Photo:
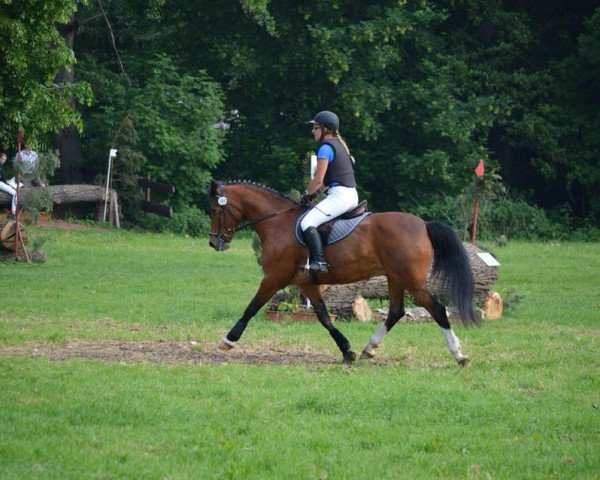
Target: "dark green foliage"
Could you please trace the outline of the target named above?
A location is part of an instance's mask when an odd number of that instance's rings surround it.
[[[80,129],[83,125],[80,114],[74,107],[74,102],[87,103],[91,100],[92,94],[89,85],[84,82],[77,82],[73,84],[55,83],[54,78],[61,66],[72,66],[75,61],[72,51],[67,48],[55,25],[66,23],[75,11],[78,2],[74,0],[58,0],[50,2],[41,2],[34,0],[3,0],[0,7],[0,113],[2,117],[0,124],[0,142],[5,148],[16,147],[17,130],[23,129],[26,141],[32,145],[45,142],[47,134],[73,123]]]
[[[510,239],[520,238],[525,239],[545,240],[562,238],[566,235],[564,229],[557,225],[550,222],[544,211],[521,200],[513,200],[508,197],[504,197],[485,204],[480,211],[477,229],[481,237],[490,239],[499,237],[503,235]]]
[[[169,200],[174,208],[181,209],[194,203],[196,196],[205,189],[210,177],[209,171],[220,161],[222,154],[220,147],[224,133],[213,126],[221,116],[222,106],[220,88],[203,72],[181,73],[166,56],[131,61],[140,72],[126,77],[115,74],[108,69],[98,68],[88,76],[88,81],[98,88],[98,99],[88,113],[89,130],[94,133],[86,144],[87,156],[99,159],[98,169],[104,166],[109,148],[117,148],[119,152],[115,164],[115,185],[128,204],[133,204],[142,197],[135,183],[139,175],[148,175],[152,180],[170,183],[176,187],[176,194]]]
[[[21,208],[31,216],[34,224],[36,224],[39,218],[40,212],[51,212],[53,208],[52,198],[46,190],[42,188],[31,188],[24,190],[20,196],[19,207]]]
[[[53,176],[54,172],[59,168],[60,164],[59,152],[56,150],[47,150],[49,151],[40,152],[36,163],[36,167],[33,173],[34,177],[47,184],[49,179]]]
[[[150,213],[138,213],[133,218],[135,224],[140,228],[155,232],[167,232],[195,237],[200,237],[207,236],[210,228],[210,218],[202,211],[193,207],[183,207],[180,211],[174,212],[172,218],[166,218]]]
[[[280,190],[303,189],[308,176],[308,159],[315,146],[306,123],[318,110],[331,109],[340,115],[341,129],[357,160],[356,169],[361,196],[368,199],[373,210],[407,210],[440,220],[448,216],[465,231],[471,215],[473,169],[480,158],[486,160],[486,171],[498,174],[521,208],[525,203],[547,211],[548,218],[570,229],[600,226],[600,198],[594,193],[600,183],[600,117],[600,98],[595,87],[600,81],[600,8],[587,0],[535,2],[516,2],[512,0],[443,0],[302,2],[254,0],[226,1],[102,0],[111,32],[95,1],[81,6],[75,18],[85,20],[75,39],[76,77],[92,86],[96,103],[82,112],[85,129],[83,141],[88,179],[105,172],[108,147],[119,148],[114,180],[128,214],[134,215],[140,195],[132,180],[140,174],[175,184],[178,192],[170,201],[177,210],[197,203],[210,176],[253,179]],[[48,67],[72,62],[64,50],[58,48],[42,63]],[[54,21],[66,21],[74,6],[66,0],[56,3]],[[226,134],[212,126],[222,120],[231,125]],[[537,236],[548,237],[548,230],[540,219]],[[39,12],[41,24],[47,25],[46,13]],[[5,51],[17,52],[16,40]],[[15,16],[17,1],[7,7]]]

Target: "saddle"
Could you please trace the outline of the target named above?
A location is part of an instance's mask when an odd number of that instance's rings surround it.
[[[334,222],[339,219],[351,219],[359,216],[367,212],[367,200],[363,200],[353,209],[345,213],[333,220],[322,225],[327,225],[330,223]]]
[[[367,200],[363,200],[353,209],[332,220],[328,221],[317,228],[322,240],[324,246],[329,245],[341,240],[350,234],[370,213],[367,209]],[[306,212],[299,217],[296,223],[294,232],[296,239],[301,245],[306,246],[306,243],[300,225],[303,218],[309,212]]]

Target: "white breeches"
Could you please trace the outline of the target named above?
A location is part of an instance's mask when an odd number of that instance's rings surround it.
[[[313,207],[303,219],[301,223],[302,232],[310,227],[317,227],[333,219],[354,208],[358,205],[358,194],[356,189],[342,186],[334,186],[329,189],[326,198]]]
[[[0,181],[0,191],[3,191],[12,196],[11,205],[11,211],[14,215],[15,214],[16,210],[16,190],[7,184],[3,182]]]

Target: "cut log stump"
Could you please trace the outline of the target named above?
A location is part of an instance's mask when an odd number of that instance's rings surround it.
[[[363,322],[370,322],[373,318],[373,312],[366,299],[359,295],[352,303],[352,311],[354,316],[358,321]]]
[[[16,238],[17,222],[11,219],[9,219],[0,224],[0,246],[4,249],[10,251],[14,251]],[[19,222],[19,237],[20,243],[19,248],[22,248],[23,245],[27,245],[29,237],[23,225]]]
[[[503,310],[503,301],[500,295],[496,292],[490,292],[485,301],[484,306],[485,318],[492,319],[496,319],[501,318]]]

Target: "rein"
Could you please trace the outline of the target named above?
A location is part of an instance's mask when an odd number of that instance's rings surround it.
[[[253,226],[261,222],[280,215],[288,212],[300,206],[300,205],[296,204],[284,210],[275,212],[253,221],[246,221],[241,223],[231,230],[234,232],[237,232]]]

